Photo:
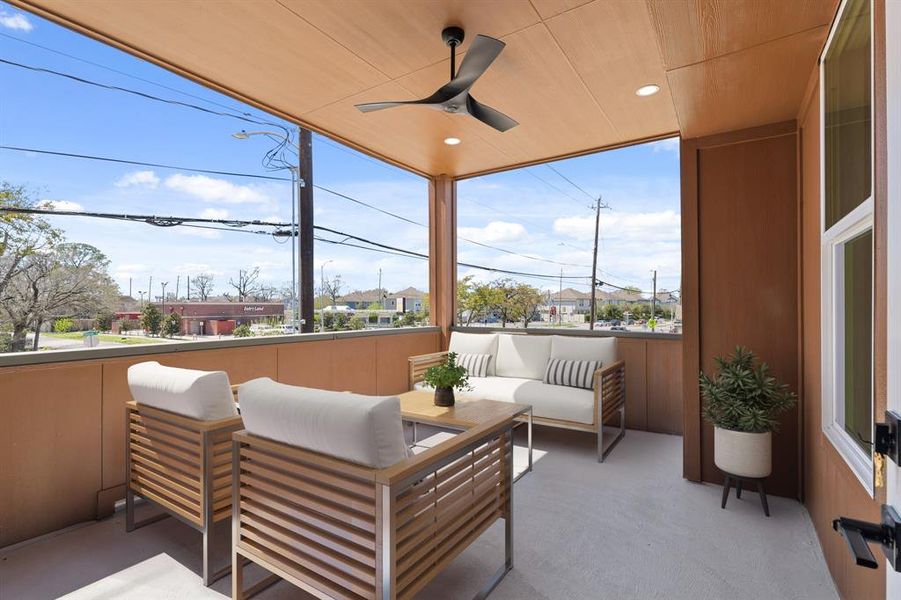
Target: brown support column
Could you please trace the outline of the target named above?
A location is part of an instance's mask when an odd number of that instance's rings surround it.
[[[313,236],[314,202],[312,145],[312,134],[310,130],[300,127],[299,147],[300,163],[300,177],[304,183],[300,190],[298,198],[299,259],[298,270],[298,278],[300,290],[300,317],[304,322],[300,330],[305,333],[313,332],[314,284],[314,241]]]
[[[449,176],[441,175],[430,180],[429,189],[429,240],[430,244],[429,261],[429,283],[430,315],[431,323],[442,328],[443,344],[447,344],[456,313],[456,283],[457,279],[456,264],[456,181]]]

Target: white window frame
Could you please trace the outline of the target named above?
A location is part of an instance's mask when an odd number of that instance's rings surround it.
[[[825,59],[848,2],[843,0],[831,28],[819,62],[820,116],[820,206],[821,264],[821,331],[822,431],[870,495],[874,497],[873,464],[872,452],[866,453],[844,428],[844,354],[837,344],[836,334],[844,331],[844,318],[843,301],[839,295],[843,290],[843,244],[868,230],[872,231],[874,223],[875,155],[875,136],[873,132],[875,99],[874,78],[875,59],[873,38],[875,33],[873,1],[869,0],[870,8],[870,66],[871,132],[870,136],[871,174],[870,196],[854,209],[825,231],[826,184],[825,87],[824,67]],[[871,386],[871,414],[875,415],[873,390]],[[871,380],[873,351],[871,346]]]

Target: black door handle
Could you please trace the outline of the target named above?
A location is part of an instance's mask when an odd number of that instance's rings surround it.
[[[842,534],[855,560],[856,565],[874,569],[878,569],[878,562],[869,547],[870,542],[879,543],[884,554],[895,571],[901,571],[901,519],[894,508],[884,504],[881,511],[882,521],[878,524],[845,517],[841,517],[832,521],[833,529]]]

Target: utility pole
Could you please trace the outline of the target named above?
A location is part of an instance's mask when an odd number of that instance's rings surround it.
[[[179,298],[180,282],[180,275],[177,275],[177,279],[175,291],[175,299],[177,302]]]
[[[651,326],[652,332],[655,328],[656,324],[656,300],[657,278],[657,271],[653,269],[653,292],[651,302],[651,318],[655,326]]]
[[[129,277],[129,297],[132,298],[133,298],[132,293],[132,279],[133,278]]]
[[[299,262],[300,304],[301,313],[300,317],[303,322],[302,332],[313,332],[314,288],[314,202],[312,140],[312,132],[305,128],[300,128],[298,139],[299,169],[298,232]]]
[[[189,303],[190,301],[190,276],[186,276],[186,299]]]
[[[149,281],[147,293],[147,297],[148,303],[152,303],[152,275],[149,276]]]
[[[610,207],[602,202],[602,196],[598,195],[595,206],[596,216],[592,272],[590,310],[590,325],[589,329],[593,330],[595,326],[596,316],[596,303],[597,277],[598,248],[599,244],[600,212],[602,208],[608,208]]]
[[[382,270],[383,269],[379,268],[378,285],[378,302],[381,306],[384,301],[382,290]],[[382,306],[383,309],[387,307]]]

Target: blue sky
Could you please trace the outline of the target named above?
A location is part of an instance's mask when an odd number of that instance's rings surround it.
[[[272,128],[91,86],[52,75],[0,63],[0,144],[248,174],[287,176],[287,172],[272,173],[261,166],[262,156],[273,144],[264,137],[236,141],[231,134],[242,129]],[[289,221],[292,193],[287,182],[193,173],[182,170],[128,165],[0,150],[0,177],[64,208],[105,212]],[[559,274],[562,261],[565,277],[582,277],[574,287],[587,291],[594,221],[589,198],[545,165],[459,182],[458,235],[527,256],[519,256],[459,241],[459,259],[464,262],[540,274]],[[679,207],[678,144],[672,140],[557,162],[554,167],[591,195],[601,193],[612,209],[602,214],[601,278],[622,285],[650,286],[650,269],[659,269],[659,287],[679,287]],[[180,227],[163,229],[141,224],[73,217],[52,217],[70,239],[97,245],[111,260],[111,272],[125,293],[132,277],[134,292],[147,289],[147,278],[170,282],[202,272],[214,273],[219,293],[239,269],[259,267],[264,281],[278,287],[291,280],[291,247],[270,237]],[[256,119],[293,126],[135,58],[0,2],[0,58],[233,114],[249,113]],[[320,136],[314,136],[314,182],[420,223],[428,223],[426,180],[358,153]],[[429,274],[425,261],[316,242],[316,270],[325,263],[326,276],[340,274],[348,289],[376,288],[381,268],[383,286],[393,291],[412,285],[425,290]],[[427,254],[427,230],[316,189],[316,224]],[[490,280],[498,274],[461,267],[459,272]],[[523,277],[538,287],[556,289],[557,283]]]

